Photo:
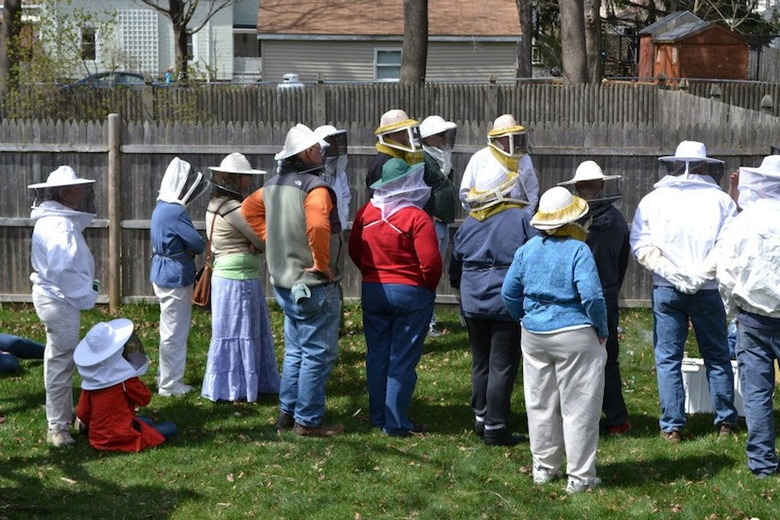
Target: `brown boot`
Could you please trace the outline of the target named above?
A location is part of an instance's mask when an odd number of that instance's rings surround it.
[[[328,437],[343,434],[345,430],[344,426],[340,424],[327,425],[323,424],[313,427],[304,426],[296,422],[294,426],[293,431],[296,435],[304,437]]]

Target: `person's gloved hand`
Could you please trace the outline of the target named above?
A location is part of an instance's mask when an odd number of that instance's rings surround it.
[[[707,280],[708,279],[696,273],[681,271],[676,271],[669,276],[671,277],[664,277],[674,285],[677,290],[686,294],[694,294],[700,289]]]
[[[94,278],[92,287],[93,291],[100,293],[102,286],[101,282],[97,279],[95,279]]]

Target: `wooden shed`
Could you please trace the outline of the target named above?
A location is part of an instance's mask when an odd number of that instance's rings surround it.
[[[661,73],[667,78],[696,78],[747,79],[749,50],[748,43],[743,37],[715,23],[707,22],[700,19],[688,11],[673,13],[640,31],[639,76],[657,78]]]

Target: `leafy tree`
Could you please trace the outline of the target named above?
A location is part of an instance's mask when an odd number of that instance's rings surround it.
[[[243,0],[210,0],[206,1],[196,0],[135,0],[155,9],[166,16],[171,20],[174,35],[175,49],[176,72],[179,79],[186,82],[189,75],[187,45],[189,36],[199,32],[209,21],[212,17],[220,11]],[[195,16],[197,10],[199,23],[191,25]],[[201,10],[197,8],[202,5]]]
[[[0,95],[5,95],[9,86],[15,86],[16,80],[12,67],[12,48],[19,39],[21,28],[21,0],[5,0],[3,6],[3,22],[0,31]]]

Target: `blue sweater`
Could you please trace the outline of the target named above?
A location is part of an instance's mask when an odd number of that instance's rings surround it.
[[[538,232],[530,226],[527,211],[518,207],[504,210],[482,221],[469,216],[459,228],[454,237],[449,273],[451,285],[460,291],[462,313],[465,317],[506,321],[514,321],[501,298],[501,290],[504,279],[517,249]]]
[[[157,203],[152,215],[150,232],[153,252],[150,274],[150,281],[159,286],[169,288],[179,288],[194,284],[195,268],[194,256],[203,252],[205,247],[205,241],[195,228],[188,213],[184,207],[178,204],[161,201]]]
[[[520,320],[524,328],[532,332],[545,333],[586,325],[594,326],[599,338],[608,338],[606,307],[595,262],[592,253],[585,243],[572,238],[537,236],[518,249],[505,279],[501,293],[503,299],[511,315]]]

